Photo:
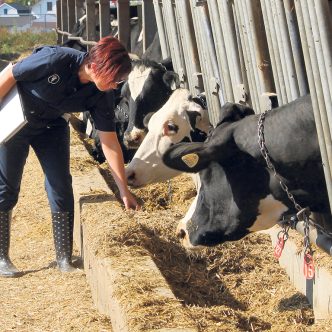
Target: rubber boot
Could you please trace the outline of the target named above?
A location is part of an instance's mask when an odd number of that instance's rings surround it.
[[[9,257],[10,235],[10,233],[11,211],[0,211],[0,276],[5,277],[17,277],[23,274],[14,266]]]
[[[53,212],[52,216],[53,234],[57,265],[59,270],[63,272],[73,272],[78,270],[72,265],[73,236],[73,223],[74,219],[73,217],[73,213],[67,212]]]

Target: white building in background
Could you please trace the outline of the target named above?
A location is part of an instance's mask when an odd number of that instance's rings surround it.
[[[31,6],[31,13],[38,18],[45,15],[56,15],[56,0],[42,0],[38,2],[35,5]]]
[[[29,15],[30,11],[28,7],[20,4],[10,3],[12,4],[3,3],[1,4],[0,5],[0,17],[18,17],[26,15]]]
[[[35,16],[36,18],[37,19],[33,20],[31,28],[33,29],[46,30],[50,30],[54,28],[56,28],[56,0],[41,0],[31,7],[31,14]]]
[[[31,23],[34,18],[30,13],[30,9],[28,6],[24,6],[20,4],[14,3],[8,4],[4,2],[0,4],[0,27],[4,27],[9,30],[14,29],[19,30],[26,29],[23,27],[30,27]]]

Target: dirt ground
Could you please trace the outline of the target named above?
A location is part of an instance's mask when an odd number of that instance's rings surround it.
[[[72,274],[62,274],[54,266],[55,256],[51,228],[51,218],[44,188],[42,172],[35,154],[31,151],[25,169],[19,202],[13,213],[13,218],[11,240],[11,258],[15,265],[24,272],[24,276],[14,279],[0,278],[0,331],[4,332],[11,331],[38,332],[93,331],[112,331],[109,319],[96,312],[85,276],[84,271]]]
[[[331,331],[331,322],[314,323],[314,315],[305,297],[295,290],[273,256],[273,250],[267,235],[257,234],[250,236],[243,240],[206,250],[199,255],[189,255],[182,249],[174,235],[176,225],[196,193],[188,177],[182,176],[168,184],[152,185],[145,189],[135,190],[135,194],[143,200],[144,206],[142,211],[133,215],[122,213],[116,216],[111,208],[114,202],[105,202],[103,211],[92,211],[88,214],[89,223],[95,232],[91,242],[100,256],[115,255],[121,250],[140,252],[142,248],[148,250],[176,296],[202,332],[237,331],[306,331],[310,332]],[[38,162],[34,154],[30,154],[25,170],[19,202],[14,211],[12,235],[11,257],[16,266],[25,272],[24,276],[16,279],[0,279],[0,331],[60,331],[112,331],[109,319],[97,313],[93,304],[90,291],[83,271],[73,274],[62,274],[54,268],[54,253],[51,229],[50,213],[43,185],[43,176]],[[130,324],[148,321],[148,312],[144,311],[144,318],[140,307],[131,318]],[[86,165],[76,165],[73,159],[72,164],[73,173],[81,171]],[[106,166],[102,164],[101,169],[112,187]],[[130,287],[122,295],[124,300],[130,298]],[[98,167],[92,162],[87,160],[87,167]],[[117,221],[117,227],[112,226],[110,220]],[[78,144],[78,137],[73,137],[74,144]]]

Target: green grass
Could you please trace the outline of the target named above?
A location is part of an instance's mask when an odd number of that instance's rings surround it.
[[[20,57],[28,54],[36,47],[42,45],[55,45],[57,42],[57,35],[54,31],[48,32],[43,32],[37,33],[29,31],[23,32],[13,32],[9,33],[5,28],[0,28],[0,58],[12,61]]]

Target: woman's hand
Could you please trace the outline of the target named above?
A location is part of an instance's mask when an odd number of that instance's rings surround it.
[[[136,211],[140,210],[140,206],[135,198],[130,192],[129,190],[124,194],[120,194],[124,204],[126,210],[130,210],[131,209]]]
[[[115,132],[104,132],[100,131],[98,132],[104,154],[110,166],[111,171],[114,179],[117,185],[122,199],[126,209],[127,210],[131,209],[139,211],[140,207],[136,200],[127,187],[127,183],[125,174],[123,157],[122,152],[117,136]]]

